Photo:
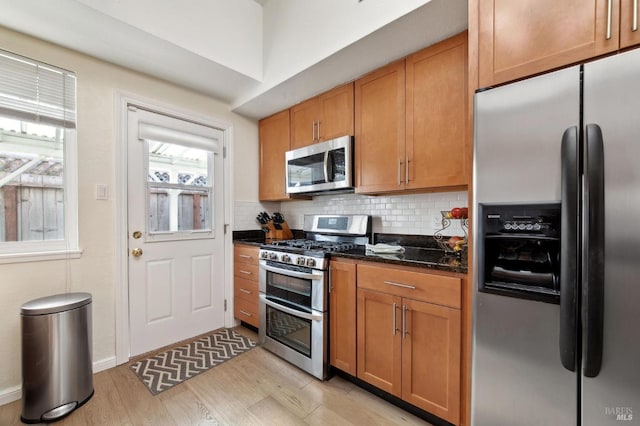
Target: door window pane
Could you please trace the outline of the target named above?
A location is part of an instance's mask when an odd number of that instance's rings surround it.
[[[213,154],[209,151],[165,142],[147,141],[148,152],[147,187],[149,216],[148,227],[149,233],[208,231],[212,230],[211,203],[211,180],[213,164]]]

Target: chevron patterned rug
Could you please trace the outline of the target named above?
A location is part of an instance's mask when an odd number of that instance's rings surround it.
[[[174,386],[247,351],[256,346],[256,342],[230,329],[222,329],[210,335],[191,342],[184,345],[133,363],[130,368],[145,385],[152,394],[156,395]]]

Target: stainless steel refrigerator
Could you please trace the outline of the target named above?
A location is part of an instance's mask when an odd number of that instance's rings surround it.
[[[640,51],[633,51],[480,92],[475,95],[474,134],[474,244],[473,261],[474,315],[472,381],[472,424],[477,426],[522,425],[577,425],[592,426],[640,424]]]

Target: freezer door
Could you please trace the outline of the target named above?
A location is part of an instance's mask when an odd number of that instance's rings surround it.
[[[560,169],[561,138],[566,128],[579,125],[580,79],[579,66],[571,68],[482,92],[475,95],[474,130],[474,199],[480,203],[514,202],[521,203],[554,202],[560,201],[561,174]]]
[[[582,425],[587,426],[618,425],[623,424],[640,425],[640,187],[640,51],[633,51],[584,65],[584,125],[596,124],[601,128],[604,151],[604,320],[602,358],[600,371],[596,377],[582,377]]]
[[[478,292],[478,265],[484,263],[478,244],[474,244],[473,278],[474,288],[474,336],[472,375],[472,424],[476,426],[519,425],[577,425],[577,375],[562,366],[559,347],[560,329],[560,309],[559,305]],[[527,203],[558,202],[561,197],[561,143],[566,129],[579,125],[580,85],[580,68],[575,67],[479,93],[475,97],[474,213],[478,214],[478,203]],[[474,241],[479,241],[478,226],[474,226]],[[482,220],[476,217],[476,224]]]

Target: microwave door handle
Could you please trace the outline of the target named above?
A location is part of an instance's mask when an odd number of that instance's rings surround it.
[[[324,178],[326,183],[330,182],[331,181],[329,178],[329,150],[326,150],[324,154]]]

